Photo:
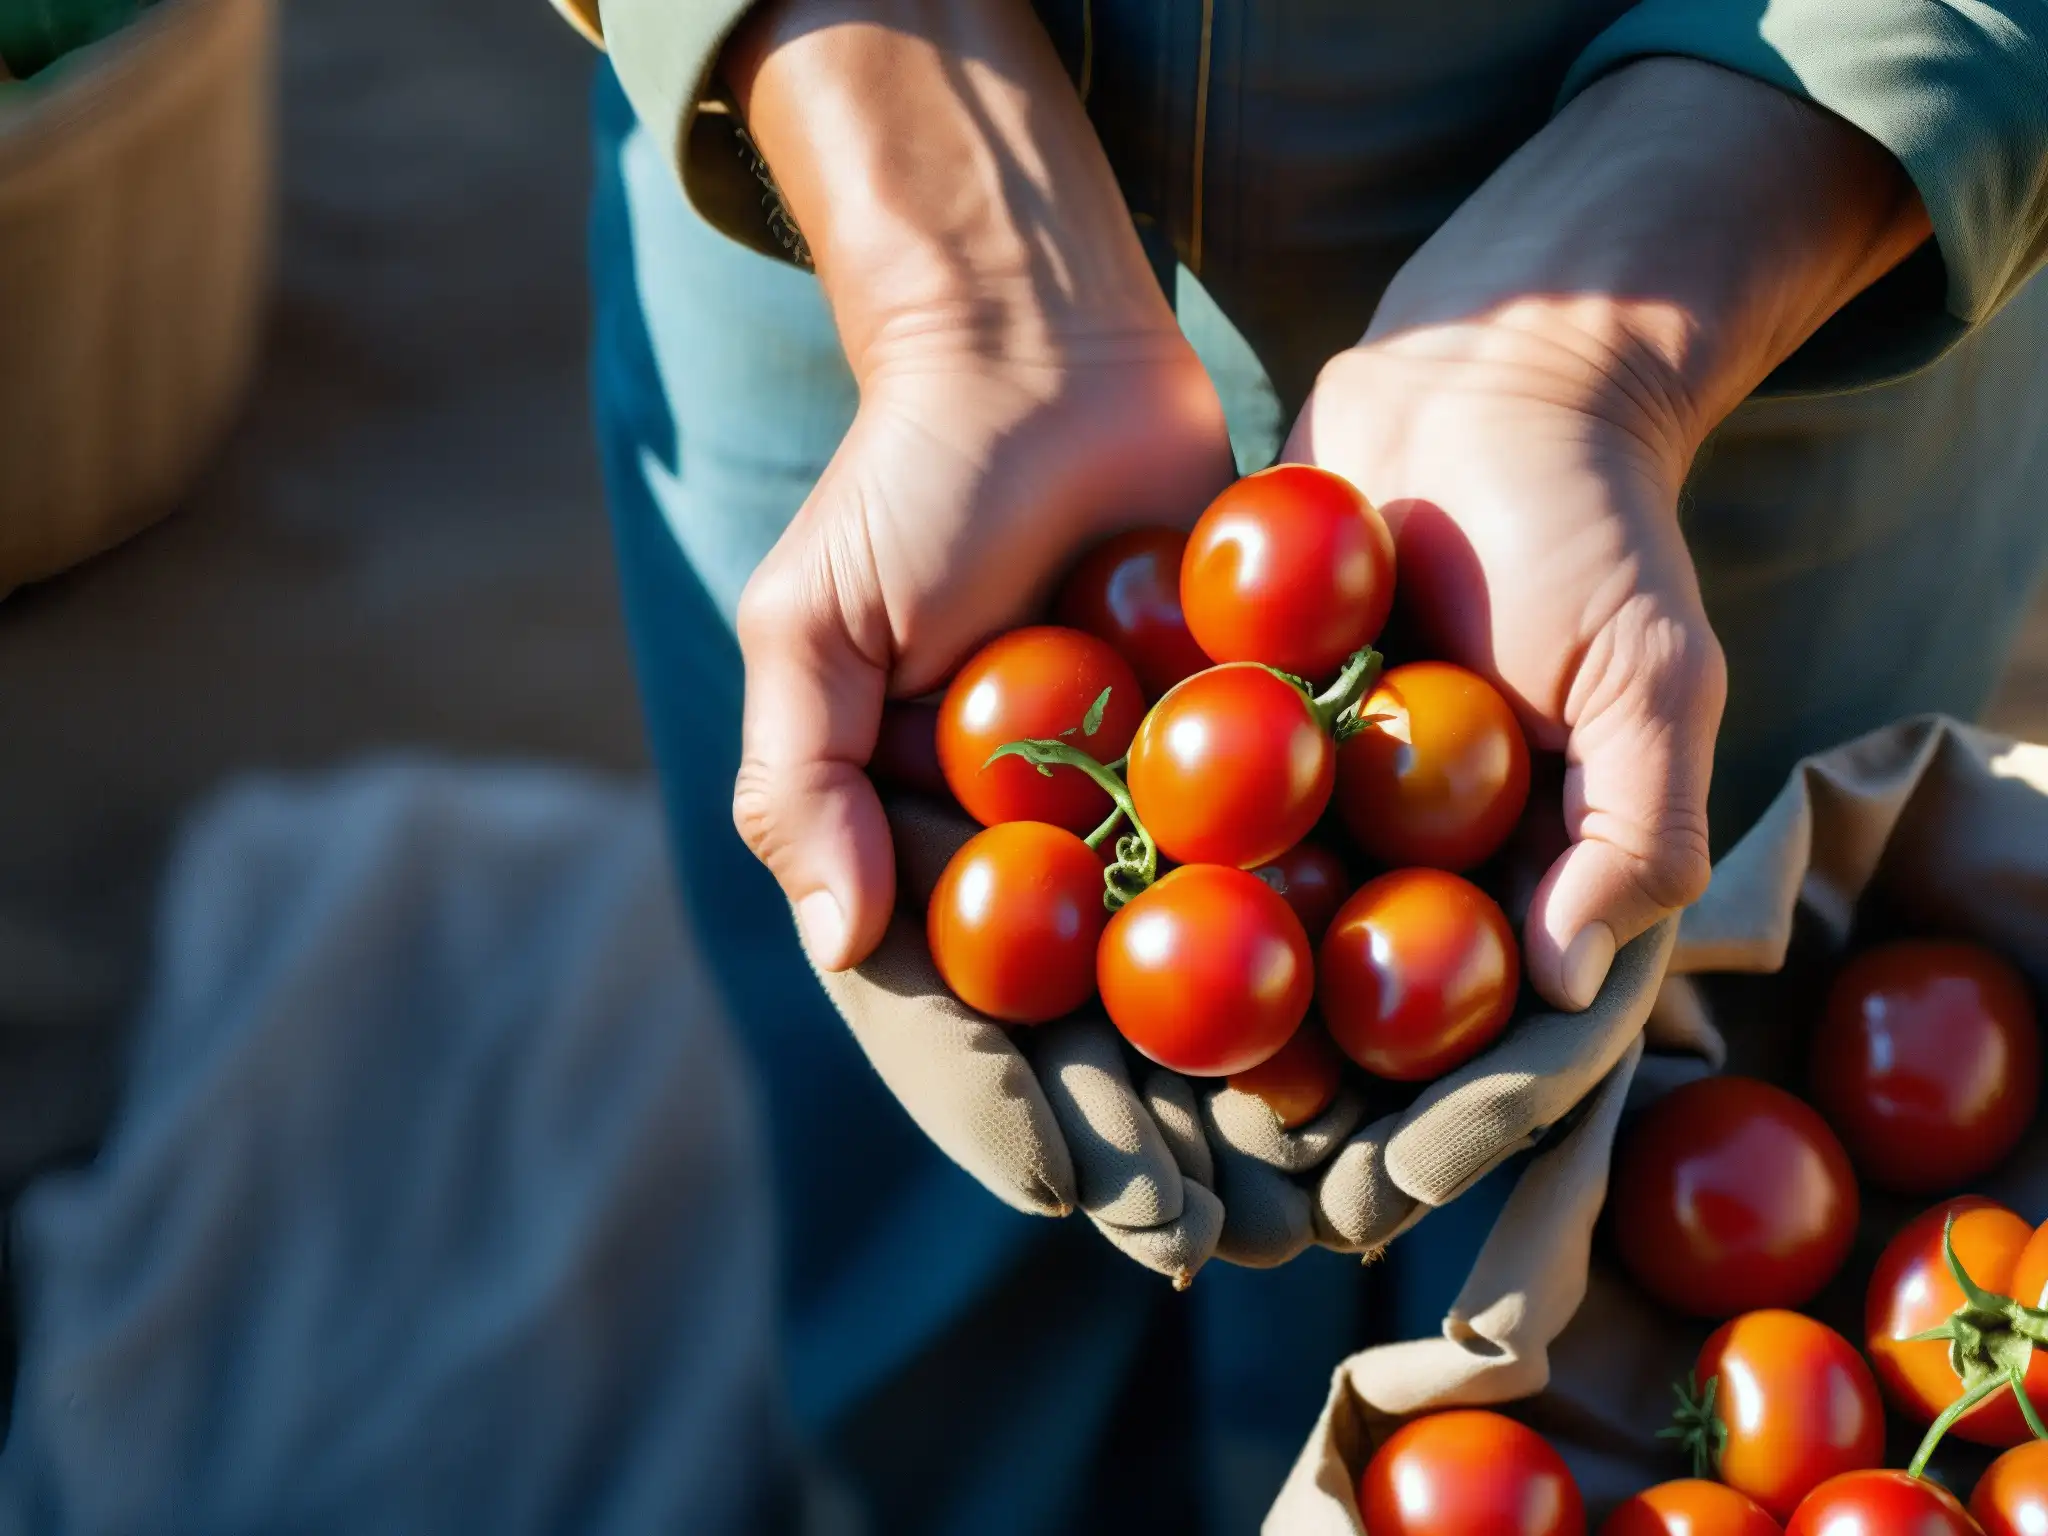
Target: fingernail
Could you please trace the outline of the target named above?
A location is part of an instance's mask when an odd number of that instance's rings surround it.
[[[1562,960],[1562,982],[1565,993],[1575,1008],[1582,1009],[1590,1005],[1597,995],[1610,970],[1617,948],[1613,932],[1604,922],[1596,921],[1587,925],[1568,946]]]
[[[826,969],[836,969],[842,964],[846,939],[846,924],[843,912],[836,898],[829,891],[819,890],[802,897],[797,904],[798,925],[806,950],[817,965]]]

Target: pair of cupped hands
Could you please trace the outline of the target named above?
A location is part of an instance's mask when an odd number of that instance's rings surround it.
[[[1851,126],[1769,87],[1701,63],[1655,58],[1621,68],[1584,90],[1469,198],[1396,275],[1363,338],[1325,365],[1280,455],[1341,473],[1380,507],[1394,533],[1403,603],[1426,618],[1430,647],[1501,686],[1537,750],[1562,754],[1565,845],[1536,887],[1522,928],[1527,976],[1553,1006],[1584,1008],[1620,946],[1702,892],[1709,873],[1707,791],[1727,675],[1678,523],[1679,492],[1710,430],[1831,313],[1926,238],[1926,214],[1894,161]],[[1218,396],[1161,295],[1084,110],[1023,0],[783,0],[756,10],[723,61],[743,116],[812,254],[861,393],[852,429],[739,605],[747,700],[735,821],[792,899],[809,954],[827,971],[858,964],[882,938],[895,900],[891,837],[867,765],[887,698],[929,693],[986,637],[1035,616],[1076,555],[1121,527],[1190,522],[1236,472]]]

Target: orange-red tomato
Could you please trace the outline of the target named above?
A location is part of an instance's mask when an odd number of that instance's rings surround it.
[[[1456,871],[1470,870],[1493,855],[1512,834],[1528,799],[1531,756],[1520,726],[1503,695],[1477,674],[1442,661],[1408,663],[1387,672],[1366,699],[1360,714],[1370,724],[1346,741],[1338,755],[1336,802],[1347,829],[1366,852],[1391,867],[1423,865]]]
[[[875,747],[867,769],[877,784],[911,791],[942,799],[952,798],[939,762],[937,749],[938,705],[915,701],[886,703]]]
[[[1963,1391],[1942,1341],[1907,1342],[1911,1336],[1943,1324],[1964,1300],[1942,1257],[1942,1234],[1948,1216],[1955,1215],[1952,1243],[1965,1270],[1980,1287],[2038,1306],[2048,1299],[2048,1245],[2035,1245],[2033,1228],[2014,1212],[1984,1197],[1962,1196],[1933,1207],[1899,1229],[1881,1254],[1866,1291],[1865,1347],[1887,1399],[1906,1417],[1927,1425]],[[1964,1414],[1948,1432],[1979,1444],[2009,1447],[2028,1437],[2028,1428],[2010,1392],[2002,1392]],[[2026,1373],[2030,1398],[2048,1408],[2048,1362],[2035,1350]],[[2027,1273],[2021,1274],[2021,1259],[2028,1258]]]
[[[1300,920],[1312,945],[1318,945],[1351,888],[1347,871],[1336,854],[1317,843],[1303,841],[1254,872],[1286,899]]]
[[[1170,872],[1116,913],[1105,928],[1097,951],[1097,979],[1105,1010],[1124,1037],[1148,1059],[1191,1076],[1226,1076],[1253,1068],[1279,1051],[1302,1023],[1314,987],[1312,954],[1298,919],[1279,894],[1248,872],[1215,865],[1188,865]]]
[[[1513,932],[1496,902],[1457,875],[1432,869],[1405,869],[1386,874],[1360,887],[1340,908],[1322,941],[1317,964],[1319,1005],[1333,1039],[1349,1058],[1376,1075],[1398,1081],[1427,1081],[1470,1059],[1500,1034],[1512,1012],[1519,980],[1519,958]]]
[[[1252,1068],[1228,1075],[1228,1087],[1263,1099],[1285,1129],[1294,1130],[1321,1115],[1334,1099],[1341,1083],[1342,1061],[1321,1024],[1313,1017],[1306,1018],[1277,1053]]]
[[[1212,863],[1250,869],[1282,856],[1313,828],[1328,803],[1334,776],[1335,746],[1300,689],[1260,665],[1217,666],[1177,685],[1147,713],[1131,744],[1127,780],[1138,817],[1166,857],[1183,864]]]
[[[1057,1018],[1081,1006],[1094,993],[1096,947],[1107,922],[1101,865],[1094,851],[1070,831],[1035,822],[1009,822],[982,830],[961,847],[942,873],[927,908],[927,937],[933,960],[947,986],[969,1007],[1010,1024],[1034,1024]]]
[[[1716,1470],[1721,1481],[1754,1500],[1777,1519],[1786,1519],[1813,1488],[1837,1474],[1881,1465],[1884,1451],[1884,1412],[1871,1370],[1847,1339],[1814,1319],[1786,1310],[1768,1309],[1743,1314],[1723,1324],[1707,1341],[1697,1360],[1694,1380],[1702,1391],[1714,1381],[1714,1415],[1726,1431]]]
[[[1015,740],[1061,737],[1106,764],[1124,755],[1144,713],[1143,697],[1129,664],[1103,641],[1075,630],[1043,626],[1012,631],[992,641],[966,663],[945,693],[938,724],[938,755],[945,779],[959,805],[985,826],[1010,821],[1040,821],[1085,834],[1106,818],[1112,806],[1106,792],[1078,769],[1061,764],[1047,774],[1017,756],[988,761],[997,748]],[[1096,733],[1089,737],[1081,729],[1092,706],[1106,688],[1110,694]]]
[[[1786,1536],[1983,1536],[1976,1524],[1953,1495],[1935,1483],[1898,1470],[1872,1469],[1843,1474],[1819,1486],[1800,1506],[1786,1528]]]
[[[1954,1189],[1990,1171],[2015,1148],[2033,1117],[2040,1091],[2042,1044],[2025,978],[2004,959],[1972,943],[1914,939],[1873,948],[1850,961],[1837,976],[1811,1047],[1812,1099],[1839,1132],[1859,1172],[1869,1181],[1904,1194]]]
[[[1188,535],[1176,528],[1135,528],[1110,538],[1090,552],[1067,577],[1056,600],[1053,613],[1058,623],[1104,639],[1129,661],[1148,697],[1157,698],[1183,679],[1212,664],[1190,634],[1181,610],[1179,581]]]
[[[1779,1523],[1747,1496],[1722,1484],[1700,1479],[1687,1479],[1663,1483],[1637,1494],[1618,1506],[1600,1528],[1600,1536],[1783,1536]]]
[[[1310,466],[1286,463],[1239,480],[1215,499],[1192,530],[1180,573],[1180,601],[1189,629],[1205,653],[1217,662],[1258,661],[1318,682],[1332,677],[1350,654],[1373,641],[1387,621],[1394,593],[1394,543],[1383,519],[1359,491],[1339,476]]]
[[[1858,1214],[1859,1195],[1845,1151],[1816,1111],[1784,1091],[1756,1080],[1722,1075],[1693,1082],[1671,1092],[1642,1113],[1615,1155],[1610,1197],[1617,1248],[1627,1270],[1650,1295],[1675,1310],[1702,1318],[1725,1318],[1750,1310],[1803,1305],[1833,1276],[1849,1253]]]
[[[2001,1454],[1980,1477],[1967,1508],[1987,1536],[2044,1536],[2048,1531],[2048,1442],[2031,1439]]]
[[[1451,1410],[1412,1420],[1394,1432],[1371,1458],[1359,1481],[1358,1502],[1365,1529],[1375,1536],[1584,1536],[1586,1520],[1581,1492],[1559,1454],[1539,1434],[1501,1415],[1481,1410]]]

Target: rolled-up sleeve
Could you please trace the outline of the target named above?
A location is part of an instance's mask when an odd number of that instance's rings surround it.
[[[2048,259],[2048,0],[1642,0],[1593,41],[1569,71],[1559,105],[1619,65],[1650,56],[1690,56],[1758,79],[1819,105],[1861,129],[1896,157],[1924,200],[1934,231],[1934,249],[1910,262],[1827,329],[1801,362],[1815,385],[1841,374],[1893,374],[1926,362],[1998,310]]]

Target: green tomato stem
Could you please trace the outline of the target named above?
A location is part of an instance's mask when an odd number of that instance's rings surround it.
[[[2017,1379],[2010,1376],[1994,1376],[1980,1381],[1951,1404],[1933,1421],[1907,1468],[1908,1474],[1917,1477],[1922,1475],[1938,1444],[1950,1427],[1962,1416],[2008,1385],[2017,1388]]]
[[[1113,807],[1108,817],[1095,829],[1083,839],[1086,845],[1091,849],[1098,849],[1104,839],[1110,835],[1124,818],[1124,811],[1120,805]]]
[[[1127,819],[1133,831],[1116,842],[1117,860],[1104,871],[1105,907],[1114,913],[1157,880],[1159,851],[1137,815],[1129,789],[1116,772],[1081,749],[1062,739],[1028,739],[1006,743],[989,756],[990,763],[1007,756],[1021,757],[1048,778],[1059,765],[1077,769],[1094,781],[1115,802],[1112,815],[1084,840],[1093,849],[1110,833],[1119,819]]]
[[[1311,705],[1318,720],[1326,730],[1336,731],[1341,717],[1350,712],[1369,691],[1380,675],[1384,662],[1382,655],[1369,645],[1349,656],[1336,680],[1322,694],[1312,696]]]

